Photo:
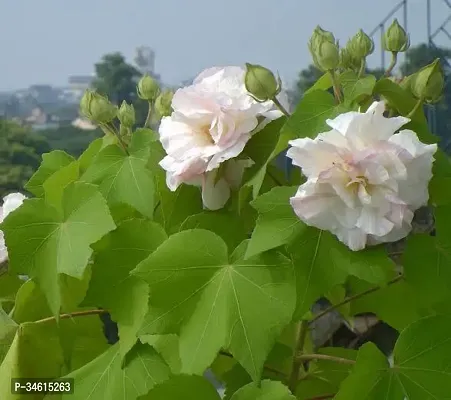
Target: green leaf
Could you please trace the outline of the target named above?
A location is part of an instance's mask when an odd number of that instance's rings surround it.
[[[299,400],[309,400],[313,398],[320,398],[327,395],[332,395],[338,392],[340,385],[347,377],[352,369],[352,365],[338,363],[334,361],[324,360],[318,360],[310,363],[308,373],[299,383],[296,389],[296,398]],[[319,353],[352,360],[356,360],[357,354],[356,350],[340,348],[324,348],[317,351]]]
[[[290,322],[295,303],[294,280],[290,261],[278,253],[266,253],[244,262],[243,258],[247,243],[243,242],[229,258],[227,248],[223,240],[213,233],[205,230],[189,230],[173,235],[136,268],[134,273],[150,283],[150,307],[140,334],[179,333],[182,372],[200,374],[212,363],[221,347],[227,347],[234,356],[246,369],[255,381],[259,379],[266,359],[276,339],[286,324]]]
[[[361,347],[358,354],[357,361],[350,376],[342,383],[340,390],[334,398],[336,400],[360,400],[364,399],[371,400],[391,399],[396,400],[403,400],[403,393],[397,381],[395,374],[390,372],[387,359],[377,348],[373,343],[367,343]],[[413,397],[408,400],[416,400]],[[426,400],[423,396],[422,400]]]
[[[2,302],[14,302],[16,294],[19,289],[24,283],[18,276],[13,274],[8,271],[0,275],[0,309]]]
[[[314,138],[318,133],[330,130],[325,121],[329,118],[334,118],[340,114],[350,110],[342,104],[337,105],[333,96],[326,91],[316,90],[305,95],[299,103],[295,111],[287,121],[281,130],[280,135],[288,141],[296,138],[309,137]]]
[[[273,381],[267,380],[261,381],[261,386],[257,386],[255,383],[251,383],[245,386],[240,389],[232,396],[231,400],[296,400],[287,387],[280,382]]]
[[[122,358],[133,346],[137,340],[136,333],[142,322],[147,311],[149,289],[147,284],[134,276],[129,275],[130,271],[153,252],[167,237],[162,227],[156,223],[142,219],[131,219],[124,222],[93,246],[95,252],[89,289],[83,304],[105,308],[109,311],[113,320],[118,323],[120,342],[120,350]]]
[[[403,330],[407,326],[425,315],[421,312],[421,301],[418,297],[417,292],[408,284],[404,281],[399,281],[392,285],[388,285],[380,288],[372,293],[366,295],[354,300],[350,304],[350,311],[352,315],[366,313],[370,312],[376,314],[380,319],[399,331]],[[374,285],[354,278],[349,280],[347,286],[349,290],[348,296],[351,296],[374,288]],[[392,306],[396,303],[396,307]]]
[[[46,180],[57,171],[61,168],[66,166],[75,160],[71,155],[70,155],[60,150],[56,150],[42,155],[42,161],[40,166],[38,169],[30,179],[25,186],[26,190],[38,197],[44,197],[44,190],[43,185]]]
[[[121,360],[118,343],[86,365],[66,376],[66,378],[74,378],[74,394],[67,396],[72,400],[107,399],[111,400],[122,399],[132,400],[146,393],[157,384],[166,380],[170,374],[169,369],[161,358],[149,345],[138,343],[130,352],[127,356],[127,362],[124,368],[121,368]]]
[[[331,88],[333,85],[330,73],[326,72],[307,90],[304,92],[304,96],[305,95],[312,92],[316,90],[320,90],[325,91]]]
[[[99,154],[99,152],[107,146],[117,144],[117,138],[113,135],[109,134],[95,140],[91,142],[87,149],[82,153],[78,159],[80,167],[80,172],[82,173],[86,171],[93,161]]]
[[[416,291],[418,296],[420,296],[423,302],[431,304],[442,301],[446,298],[450,298],[449,291],[451,284],[451,245],[450,241],[451,229],[451,206],[439,206],[434,210],[435,218],[436,236],[434,237],[424,234],[413,235],[408,238],[407,245],[403,257],[403,262],[406,280]]]
[[[234,393],[242,387],[252,382],[252,379],[246,371],[240,364],[236,363],[229,371],[226,371],[222,378],[223,382],[224,382],[225,386],[224,400],[230,400]]]
[[[69,164],[61,168],[49,177],[43,184],[46,202],[51,205],[57,207],[61,203],[64,191],[67,186],[71,183],[76,181],[79,177],[79,165],[78,161],[74,161]]]
[[[250,204],[258,211],[258,219],[246,252],[246,257],[251,257],[263,252],[289,243],[292,238],[300,234],[305,227],[301,220],[295,214],[290,204],[290,198],[296,193],[297,187],[275,187],[270,191],[260,196]]]
[[[84,183],[72,183],[64,191],[62,201],[58,208],[51,207],[42,199],[27,199],[20,208],[13,213],[3,222],[2,227],[9,253],[9,266],[13,272],[26,275],[34,278],[45,294],[53,314],[58,315],[60,310],[61,302],[60,286],[58,275],[63,273],[79,279],[83,277],[84,272],[92,252],[90,245],[98,240],[104,235],[115,227],[104,199],[95,186]]]
[[[146,343],[153,347],[162,357],[166,363],[170,367],[172,374],[179,374],[181,369],[181,362],[179,352],[179,340],[177,335],[171,334],[166,335],[144,335],[139,338],[142,343]]]
[[[139,400],[217,400],[221,400],[216,390],[211,383],[210,383],[204,378],[199,376],[179,375],[178,376],[174,376],[162,383],[154,387],[147,395],[140,398]]]
[[[298,237],[291,242],[289,252],[291,253],[295,268],[297,287],[298,303],[295,315],[300,318],[309,310],[313,302],[329,291],[335,286],[344,283],[350,274],[370,282],[381,284],[387,282],[392,275],[394,265],[382,249],[371,248],[358,252],[351,251],[328,232],[309,227],[303,231]]]
[[[52,378],[59,377],[64,364],[63,354],[59,343],[59,339],[52,323],[24,323],[17,330],[13,341],[9,350],[0,366],[0,397],[2,400],[17,399],[16,395],[11,394],[11,378]],[[41,394],[23,396],[26,398],[34,400],[43,399]]]
[[[229,251],[233,251],[242,241],[248,238],[247,232],[242,219],[235,214],[229,212],[221,211],[212,212],[210,211],[205,211],[202,213],[193,215],[187,218],[180,228],[180,231],[192,229],[204,229],[212,231],[223,239],[227,244]]]
[[[260,192],[267,170],[268,165],[276,156],[279,153],[287,147],[288,141],[280,137],[281,130],[286,120],[285,116],[272,121],[260,131],[254,134],[248,142],[243,152],[254,161],[254,165],[244,171],[242,190],[240,190],[240,196],[243,200],[247,199],[247,195],[251,193],[254,200]]]
[[[381,78],[376,84],[374,88],[374,93],[382,95],[387,100],[389,105],[398,111],[399,114],[404,116],[408,115],[415,106],[417,101],[411,94],[396,83],[387,78]],[[423,126],[427,127],[427,122],[421,107],[420,107],[411,119],[419,126]],[[431,142],[426,140],[420,134],[420,140],[429,143]],[[433,139],[433,135],[429,135],[430,139]]]
[[[9,349],[13,340],[18,327],[18,325],[0,306],[0,366]]]
[[[340,390],[335,399],[340,400],[359,400],[363,398],[371,400],[388,399],[401,400],[405,398],[412,400],[423,400],[427,399],[442,400],[448,399],[451,392],[450,368],[451,364],[451,316],[445,315],[424,318],[408,326],[400,335],[394,349],[393,358],[393,366],[389,366],[387,360],[374,344],[368,343],[359,350],[357,361],[350,376],[343,383]]]
[[[439,148],[435,154],[435,160],[433,166],[433,175],[429,185],[430,200],[433,205],[444,205],[451,204],[451,158],[440,149]]]
[[[144,132],[140,132],[133,135],[129,150],[129,155],[125,154],[124,150],[118,145],[110,145],[106,147],[99,153],[90,166],[82,176],[82,180],[88,182],[98,184],[102,193],[108,201],[109,204],[122,203],[129,204],[141,213],[149,218],[153,219],[154,205],[154,182],[151,171],[146,167],[150,154],[150,145],[152,138]]]
[[[358,103],[365,98],[372,95],[376,82],[376,78],[372,75],[367,75],[363,78],[359,78],[354,72],[350,71],[346,71],[340,75],[340,82],[342,86],[345,101],[351,104],[354,103]]]

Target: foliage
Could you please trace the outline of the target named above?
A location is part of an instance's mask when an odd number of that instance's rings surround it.
[[[40,163],[42,154],[50,151],[49,143],[40,135],[18,125],[11,121],[6,121],[2,119],[0,123],[0,196],[3,196],[13,191],[22,191],[25,184],[37,169]]]
[[[273,168],[274,159],[294,138],[314,137],[326,127],[325,120],[367,105],[375,98],[384,97],[392,114],[412,117],[409,125],[425,143],[437,141],[429,129],[419,100],[399,84],[387,78],[341,70],[335,82],[320,75],[292,113],[270,123],[247,142],[243,152],[256,163],[246,171],[243,182],[223,209],[216,211],[203,210],[198,187],[183,185],[173,192],[167,188],[163,170],[157,165],[165,154],[155,132],[147,128],[134,129],[129,141],[112,127],[80,154],[56,150],[46,154],[25,188],[33,195],[1,223],[9,253],[8,270],[0,275],[0,399],[149,400],[218,400],[220,396],[204,375],[208,369],[225,385],[227,400],[301,400],[328,399],[445,400],[450,398],[451,318],[449,312],[451,269],[450,190],[451,162],[441,150],[437,153],[429,200],[435,219],[435,234],[413,232],[401,246],[401,263],[390,246],[380,245],[352,252],[328,232],[304,225],[296,216],[288,202],[304,179],[298,175],[279,177]],[[400,332],[390,360],[371,342],[357,349],[318,346],[314,339],[315,325],[337,311],[354,327],[356,314],[372,313]],[[27,135],[21,128],[9,123],[1,130],[5,160],[19,160],[31,169],[37,165],[37,153],[49,151],[46,142]],[[135,74],[118,55],[106,57],[97,72],[116,86],[117,92],[109,93],[114,102],[124,95],[130,101]],[[74,394],[38,393],[19,395],[11,393],[11,378],[74,378]],[[107,313],[118,324],[119,342],[109,345],[103,335],[100,319]],[[327,297],[333,305],[319,314],[311,308],[320,297]],[[17,147],[17,136],[29,144]],[[116,75],[122,70],[124,80]]]

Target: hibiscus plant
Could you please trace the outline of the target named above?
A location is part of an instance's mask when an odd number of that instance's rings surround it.
[[[140,98],[149,103],[149,115],[144,127],[136,127],[133,106],[123,103],[120,108],[98,93],[87,91],[80,104],[81,112],[105,132],[77,159],[60,150],[44,154],[42,164],[21,193],[7,195],[1,212],[0,333],[0,399],[149,400],[253,400],[326,399],[349,400],[442,400],[451,398],[451,317],[448,306],[451,295],[451,164],[428,127],[423,108],[440,100],[445,78],[438,60],[409,77],[393,77],[398,53],[409,48],[409,37],[396,20],[384,36],[384,48],[393,55],[391,64],[380,80],[366,73],[366,58],[375,48],[371,39],[360,30],[341,50],[332,33],[316,27],[308,45],[315,64],[325,74],[291,107],[280,79],[261,65],[214,67],[201,72],[192,84],[173,93],[161,90],[150,76],[143,77],[137,88]],[[371,342],[344,349],[317,335],[323,325],[332,323],[331,315],[354,331],[360,314],[373,317],[400,332],[395,345],[387,355]],[[102,323],[108,315],[118,328],[118,339],[107,343]],[[285,174],[275,162],[285,156],[292,166]],[[225,387],[225,393],[218,392],[206,375],[206,371]],[[329,305],[317,310],[318,299],[326,299]],[[53,386],[49,382],[70,383],[70,394],[66,385]],[[419,221],[419,214],[427,215],[427,223]],[[158,118],[158,129],[150,129]]]

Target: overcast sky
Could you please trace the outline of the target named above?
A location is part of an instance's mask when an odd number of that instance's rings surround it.
[[[2,51],[0,66],[0,91],[27,87],[31,84],[44,84],[65,85],[69,75],[92,73],[94,64],[107,52],[120,51],[131,61],[138,45],[149,45],[156,51],[156,69],[166,83],[175,84],[193,77],[204,68],[215,65],[239,65],[245,62],[259,63],[278,71],[287,84],[293,82],[298,71],[311,62],[306,43],[316,24],[332,32],[343,43],[360,28],[369,33],[399,1],[395,0],[207,0],[0,0],[0,43]],[[425,42],[427,37],[426,18],[426,0],[409,0],[408,20],[412,43]],[[433,0],[433,29],[437,28],[451,12],[441,0]],[[437,43],[451,46],[451,41],[442,34],[437,37]],[[380,52],[378,48],[370,62],[374,65],[380,62]],[[396,15],[402,23],[402,11]]]

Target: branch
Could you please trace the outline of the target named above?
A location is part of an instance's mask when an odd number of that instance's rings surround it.
[[[297,355],[302,353],[307,335],[308,329],[308,321],[303,320],[298,324],[298,328],[296,338],[296,346],[293,354],[293,358],[290,376],[289,379],[288,386],[292,393],[296,393],[295,392],[299,377],[299,373],[302,365],[302,359]]]
[[[385,72],[384,76],[387,77],[389,77],[397,62],[397,52],[392,52],[392,57],[391,62],[389,66]]]
[[[276,97],[272,98],[274,99],[271,99],[276,106],[286,117],[290,117],[290,115],[289,113]]]
[[[311,321],[310,319],[309,325],[312,325],[316,321],[325,315],[344,305],[367,295],[375,292],[386,286],[376,286],[365,291],[349,297],[338,303],[327,308],[321,312],[316,315]],[[402,274],[387,282],[387,286],[391,285],[403,279],[404,277]]]
[[[92,309],[94,310],[89,310],[81,311],[65,314],[61,314],[59,315],[59,319],[69,319],[69,318],[85,316],[92,315],[99,315],[104,313],[108,313],[108,311],[101,309]],[[51,316],[53,317],[49,317],[39,320],[33,322],[37,323],[45,323],[51,321],[56,320],[56,316]]]
[[[355,365],[356,361],[349,359],[323,354],[299,354],[297,358],[298,360],[303,361],[319,360],[332,361],[337,363],[344,364]]]

